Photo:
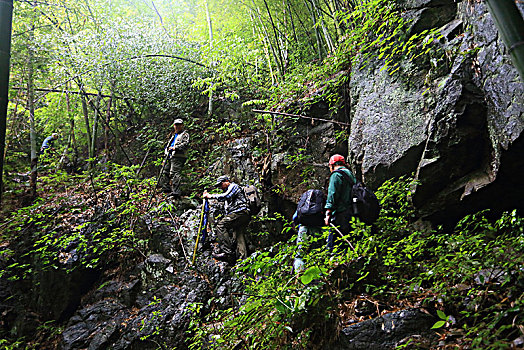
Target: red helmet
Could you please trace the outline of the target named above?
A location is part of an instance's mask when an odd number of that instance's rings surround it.
[[[329,165],[333,165],[338,162],[343,162],[341,163],[345,164],[345,159],[342,155],[336,154],[332,156],[329,161]]]

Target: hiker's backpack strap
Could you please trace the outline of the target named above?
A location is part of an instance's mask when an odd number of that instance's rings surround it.
[[[349,183],[351,187],[352,186],[356,184],[356,182],[354,182],[348,174],[341,169],[340,168],[336,170],[331,174],[332,177],[334,173],[338,173],[342,175],[344,179],[345,178]]]

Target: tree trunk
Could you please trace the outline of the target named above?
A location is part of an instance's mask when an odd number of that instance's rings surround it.
[[[343,36],[343,30],[341,26],[341,24],[338,18],[339,13],[340,9],[338,7],[337,1],[335,0],[332,1],[324,0],[327,8],[329,9],[330,13],[331,16],[336,30],[337,40]]]
[[[88,104],[84,95],[82,95],[81,98],[82,103],[82,107],[84,118],[87,136],[87,140],[88,158],[92,158],[91,149],[91,130],[90,126],[88,108]]]
[[[68,92],[66,92],[66,96],[67,114],[70,127],[68,138],[68,143],[62,154],[62,156],[57,167],[60,169],[64,168],[65,160],[68,154],[72,153],[73,155],[72,163],[76,164],[76,159],[77,155],[76,150],[76,142],[74,130],[75,130],[75,126],[74,117],[71,110],[71,106],[70,97]]]
[[[313,51],[317,51],[315,44],[315,43],[311,36],[309,31],[309,27],[307,27],[302,19],[301,20],[300,14],[297,10],[293,4],[289,3],[291,12],[292,11],[293,13],[294,11],[295,17],[298,21],[302,29],[306,35],[308,39],[310,45]]]
[[[514,0],[486,0],[490,12],[502,38],[507,47],[512,60],[520,75],[521,80],[524,82],[524,20]]]
[[[36,138],[34,108],[34,54],[32,46],[33,45],[34,29],[34,20],[33,18],[29,33],[28,58],[28,65],[27,108],[29,112],[30,122],[30,185],[31,197],[34,199],[37,195],[37,174],[38,156]]]
[[[97,152],[96,142],[98,131],[98,122],[100,117],[100,112],[99,110],[101,97],[98,95],[93,105],[94,113],[94,117],[91,136],[92,136],[90,155],[90,158],[94,158],[96,156]]]
[[[208,25],[209,37],[209,45],[212,50],[213,47],[213,34],[212,23],[209,10],[208,1],[206,0],[205,3],[206,16]],[[209,98],[208,103],[208,117],[211,117],[213,113],[213,83],[212,81],[210,88],[208,98]],[[214,62],[210,62],[211,67],[214,67]]]
[[[272,42],[269,38],[269,36],[261,17],[260,12],[260,11],[254,2],[253,1],[253,5],[254,5],[257,12],[256,12],[259,22],[260,27],[262,32],[261,35],[271,51],[272,55],[274,59],[277,71],[280,77],[282,77],[283,73],[281,69],[279,58],[277,54],[277,52],[278,48],[275,48]]]
[[[277,29],[274,22],[273,17],[270,10],[266,0],[263,0],[265,6],[268,14],[273,31],[274,35],[275,43],[276,46],[275,51],[279,54],[277,55],[276,56],[277,62],[277,67],[279,67],[279,72],[281,77],[283,78],[284,74],[284,61],[282,55],[282,50],[279,44],[279,37]]]
[[[2,202],[3,186],[3,173],[4,155],[7,117],[8,93],[9,79],[10,59],[11,37],[12,18],[13,8],[13,0],[0,0],[0,159],[0,203]]]
[[[21,98],[20,97],[20,90],[19,90],[15,98],[16,102],[14,107],[13,110],[11,119],[12,119],[10,130],[13,132],[18,129],[19,124],[17,124],[17,120],[20,124],[20,121],[16,119],[23,119],[21,118],[17,118],[18,110]],[[7,154],[9,146],[8,140],[6,138],[5,142],[5,146],[4,151],[2,156],[3,161],[5,161]],[[7,120],[6,122],[6,132],[7,130]]]
[[[317,51],[318,59],[321,60],[323,59],[323,55],[322,48],[323,47],[320,32],[318,26],[315,26],[314,30],[315,32],[315,36],[317,45]],[[311,16],[311,20],[314,26],[317,22],[317,20],[315,10],[313,6],[311,4],[311,9],[308,0],[305,0],[305,4],[309,11]]]
[[[289,3],[289,0],[283,0],[284,2],[283,6],[284,6],[289,17],[289,22],[290,22],[293,35],[293,37],[296,43],[299,43],[298,37],[296,33],[296,29],[294,24],[294,20],[292,14],[291,7]]]
[[[110,97],[108,103],[107,107],[106,120],[104,127],[104,142],[105,154],[109,156],[109,134],[110,130],[109,129],[111,113],[111,109],[112,105],[113,97]],[[113,92],[112,90],[111,96],[113,96]]]
[[[271,82],[272,86],[274,84],[276,79],[274,71],[273,66],[269,52],[270,50],[274,53],[273,51],[270,43],[267,43],[267,39],[265,33],[267,32],[261,30],[257,28],[255,16],[252,12],[251,15],[254,33],[259,32],[258,34],[259,38],[262,43],[265,55],[265,57],[267,61],[270,72]],[[256,17],[260,20],[260,16]]]
[[[318,22],[317,27],[320,26],[323,35],[327,50],[330,53],[334,51],[334,47],[332,39],[330,34],[325,24],[321,10],[319,3],[318,5],[318,0],[311,0],[311,4],[316,17]]]

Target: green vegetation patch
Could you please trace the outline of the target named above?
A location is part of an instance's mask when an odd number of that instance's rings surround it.
[[[354,307],[359,300],[366,300],[374,305],[370,315],[378,316],[386,313],[413,307],[422,308],[435,317],[434,328],[446,344],[477,349],[491,349],[510,348],[512,341],[522,335],[521,325],[524,320],[523,304],[524,220],[513,212],[505,213],[497,220],[488,220],[487,211],[466,217],[449,233],[440,228],[422,232],[413,226],[413,209],[409,203],[411,180],[407,178],[385,182],[377,193],[383,209],[375,230],[357,221],[353,222],[353,232],[340,240],[347,240],[354,249],[336,249],[332,254],[323,248],[327,232],[310,240],[304,256],[305,269],[297,273],[290,268],[297,251],[296,236],[267,250],[257,252],[237,266],[236,272],[245,282],[245,293],[236,296],[233,308],[213,312],[202,320],[199,312],[194,312],[190,331],[192,335],[191,349],[195,349],[205,345],[209,348],[224,349],[241,344],[244,349],[308,349],[335,341],[338,332],[349,322],[359,322],[370,317],[358,316]],[[293,229],[288,222],[284,230]]]

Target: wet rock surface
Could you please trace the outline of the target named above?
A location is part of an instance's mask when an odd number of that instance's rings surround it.
[[[452,223],[466,214],[487,208],[499,211],[522,207],[522,201],[510,194],[523,191],[523,185],[516,183],[515,163],[521,165],[523,157],[522,147],[518,147],[524,127],[524,87],[510,59],[484,3],[453,3],[449,1],[414,0],[402,4],[406,15],[411,21],[411,31],[417,32],[438,27],[443,35],[438,44],[445,55],[400,64],[400,74],[389,74],[381,70],[381,61],[355,72],[350,85],[351,106],[351,129],[349,137],[349,155],[355,171],[370,187],[378,187],[384,180],[413,172],[420,182],[416,189],[413,199],[422,216],[436,223]],[[504,193],[503,199],[495,203],[491,200],[498,193]],[[433,11],[440,11],[440,16],[426,16]]]
[[[419,340],[438,337],[438,335],[430,329],[436,320],[431,316],[417,309],[408,309],[383,315],[379,317],[361,322],[350,326],[342,330],[338,344],[332,347],[333,350],[345,349],[349,350],[388,349],[393,349],[405,342],[410,338]]]
[[[186,332],[190,316],[191,304],[202,303],[204,313],[211,307],[225,307],[231,303],[230,293],[241,290],[240,282],[233,278],[229,265],[212,259],[209,251],[198,249],[195,265],[191,265],[192,257],[200,210],[188,209],[175,224],[156,224],[151,245],[152,251],[145,259],[124,275],[112,276],[108,270],[101,279],[100,286],[83,297],[82,302],[62,333],[61,343],[62,349],[157,349],[159,344],[185,348]],[[208,301],[213,296],[217,297],[212,306]]]

